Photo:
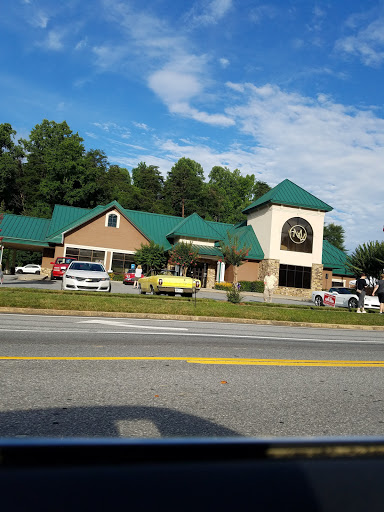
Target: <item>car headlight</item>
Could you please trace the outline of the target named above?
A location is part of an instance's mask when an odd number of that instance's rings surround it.
[[[99,280],[104,281],[108,281],[111,279],[108,277],[106,278],[102,278]]]
[[[65,274],[65,277],[71,279],[75,279],[75,276],[69,274]]]

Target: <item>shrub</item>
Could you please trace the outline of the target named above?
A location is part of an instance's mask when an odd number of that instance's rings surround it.
[[[264,292],[264,282],[262,281],[240,281],[242,291],[246,291],[262,293]]]
[[[241,286],[238,282],[238,284],[233,284],[229,290],[228,288],[226,293],[228,302],[230,302],[236,304],[240,303],[242,299],[242,295],[240,294],[240,290]]]
[[[222,283],[216,283],[214,288],[218,290],[225,290],[225,291],[232,287],[232,283],[224,282],[220,282]]]

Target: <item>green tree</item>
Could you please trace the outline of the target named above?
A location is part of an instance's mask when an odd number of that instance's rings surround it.
[[[129,171],[125,168],[120,167],[117,165],[110,165],[104,176],[105,203],[108,203],[114,200],[118,201],[124,208],[133,209],[132,198],[132,190],[131,177]]]
[[[196,266],[199,256],[198,250],[193,246],[192,242],[187,243],[185,242],[180,242],[175,245],[169,253],[169,257],[168,262],[171,265],[179,265],[182,269],[183,276],[186,276],[188,269],[194,266]]]
[[[21,187],[21,180],[23,171],[22,166],[22,161],[25,155],[21,146],[15,143],[14,139],[16,132],[9,123],[0,124],[0,209],[17,214],[23,213],[24,207],[24,196]]]
[[[161,246],[152,241],[148,244],[141,244],[140,249],[137,249],[134,257],[136,265],[140,265],[144,268],[145,273],[154,271],[156,272],[164,268],[166,261],[166,257],[165,252],[163,246]]]
[[[176,163],[169,172],[165,184],[165,196],[168,207],[168,212],[183,217],[191,214],[198,210],[199,202],[203,187],[204,179],[203,169],[200,164],[188,158],[182,157]]]
[[[33,127],[28,140],[20,139],[27,156],[27,161],[23,167],[22,189],[26,199],[25,209],[28,214],[49,217],[56,203],[80,206],[88,202],[89,198],[92,194],[91,189],[95,186],[89,182],[94,179],[94,169],[95,155],[91,153],[86,161],[83,140],[77,133],[73,133],[66,122],[58,123],[44,119],[42,123]],[[99,160],[101,155],[96,155]]]
[[[137,210],[146,211],[153,213],[164,213],[164,206],[162,201],[164,194],[164,180],[159,170],[158,166],[152,165],[147,166],[145,162],[140,162],[137,167],[131,170],[133,184],[132,199],[133,203],[132,208]]]
[[[243,176],[237,168],[233,171],[226,167],[214,166],[209,175],[209,181],[206,185],[203,194],[204,211],[203,216],[219,222],[236,223],[242,221],[247,217],[241,211],[253,201],[271,189],[266,183],[256,180],[254,175],[248,175]]]
[[[244,260],[248,255],[250,248],[244,245],[240,246],[239,238],[235,235],[231,236],[230,232],[227,232],[227,240],[220,242],[220,249],[223,254],[225,263],[233,266],[233,283],[236,285],[238,281],[237,276],[238,271],[238,267],[244,263]]]
[[[379,279],[381,274],[383,273],[384,265],[384,242],[375,241],[375,242],[372,241],[365,244],[359,245],[351,255],[347,257],[347,267],[358,277],[361,272],[365,272],[367,276]]]
[[[334,223],[330,223],[324,226],[324,231],[323,238],[336,247],[341,250],[345,252],[345,231],[343,227]]]

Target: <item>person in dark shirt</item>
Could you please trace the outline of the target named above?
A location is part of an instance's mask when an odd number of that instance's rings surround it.
[[[374,288],[373,291],[372,295],[374,295],[377,290],[378,292],[378,296],[380,304],[380,314],[384,314],[384,274],[381,274],[380,278]]]
[[[364,299],[365,299],[367,283],[366,278],[366,274],[362,273],[360,277],[356,282],[356,291],[359,298],[358,301],[357,313],[366,313],[365,309],[364,308]]]

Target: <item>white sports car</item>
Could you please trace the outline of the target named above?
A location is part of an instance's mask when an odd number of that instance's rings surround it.
[[[324,294],[330,294],[335,296],[335,307],[357,308],[358,302],[358,295],[356,294],[354,289],[350,289],[342,287],[334,287],[327,291],[314,291],[312,294],[312,302],[317,306],[324,306]],[[377,296],[366,295],[364,302],[364,308],[369,309],[379,309],[380,307],[379,301]]]

